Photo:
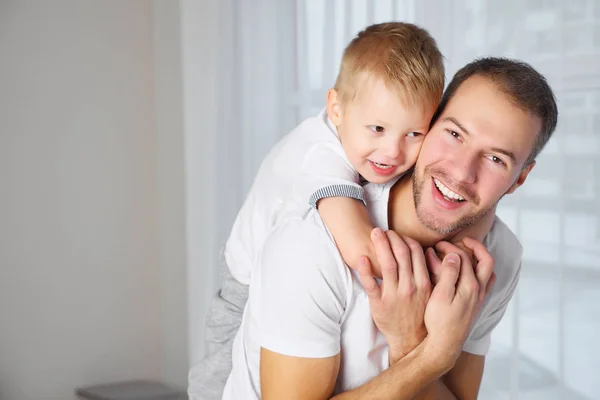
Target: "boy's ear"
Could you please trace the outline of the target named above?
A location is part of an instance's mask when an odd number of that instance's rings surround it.
[[[339,96],[337,90],[332,88],[328,90],[327,95],[327,113],[329,118],[332,122],[334,126],[338,127],[341,123],[341,105],[339,101]]]

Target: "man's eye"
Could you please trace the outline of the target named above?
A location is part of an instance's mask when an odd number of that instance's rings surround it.
[[[378,133],[382,133],[386,131],[385,130],[384,127],[380,126],[370,126],[369,128],[374,132]]]
[[[455,131],[449,130],[449,132],[454,138],[459,139],[460,139],[460,134]]]
[[[422,133],[418,132],[411,132],[406,136],[413,137],[417,137],[422,136]]]
[[[489,157],[491,161],[497,164],[503,165],[505,164],[503,160],[498,157],[494,156],[491,156]]]

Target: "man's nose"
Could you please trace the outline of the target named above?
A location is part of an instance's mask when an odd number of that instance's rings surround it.
[[[477,172],[479,165],[480,159],[477,154],[472,153],[458,152],[453,156],[452,163],[453,168],[452,171],[452,177],[457,181],[467,183],[475,183],[477,176]]]

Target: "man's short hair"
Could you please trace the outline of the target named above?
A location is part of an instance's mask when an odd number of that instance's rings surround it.
[[[428,107],[437,107],[443,91],[445,78],[443,58],[435,41],[427,31],[413,24],[398,22],[390,22],[371,25],[357,35],[346,48],[342,58],[340,69],[334,88],[338,91],[342,105],[353,99],[364,78],[380,78],[389,89],[396,91],[402,103],[407,106]]]
[[[502,92],[506,94],[517,107],[541,120],[541,128],[525,166],[531,164],[547,143],[555,130],[558,118],[558,111],[555,96],[544,76],[537,71],[530,65],[522,61],[505,58],[485,57],[476,60],[461,68],[454,76],[443,95],[440,104],[431,122],[432,126],[442,113],[450,100],[454,95],[461,84],[473,76],[480,76],[488,79],[495,84]]]

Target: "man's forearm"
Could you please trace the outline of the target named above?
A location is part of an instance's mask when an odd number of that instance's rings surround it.
[[[457,398],[445,384],[441,379],[437,379],[430,384],[420,393],[414,397],[414,400],[458,400]]]
[[[363,399],[365,398],[386,400],[390,399],[399,400],[411,400],[413,399],[441,377],[445,371],[443,368],[433,365],[425,355],[425,341],[414,350],[399,361],[365,384],[355,389],[345,392],[333,397],[334,400],[342,400]]]

